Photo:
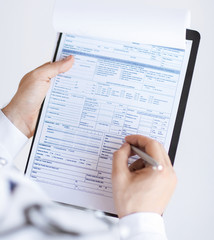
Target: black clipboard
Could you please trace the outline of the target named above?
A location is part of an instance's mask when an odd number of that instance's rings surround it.
[[[191,51],[189,57],[189,59],[186,72],[183,86],[180,100],[178,110],[176,116],[176,120],[174,126],[171,140],[168,154],[171,160],[172,164],[174,164],[175,157],[181,131],[184,116],[188,98],[189,93],[193,75],[196,60],[200,41],[200,34],[196,31],[187,29],[186,34],[186,39],[192,41]],[[44,103],[44,100],[40,110],[37,122],[35,132],[31,146],[26,166],[25,171],[26,174],[28,167],[31,154],[34,144],[37,131]],[[53,61],[55,61],[59,49],[60,43],[62,37],[62,33],[60,33],[56,47],[55,53],[53,59]],[[114,216],[114,217],[117,215],[110,213],[106,212],[107,215]]]

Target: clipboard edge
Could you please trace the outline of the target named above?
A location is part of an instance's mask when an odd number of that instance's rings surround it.
[[[192,80],[198,51],[201,38],[201,36],[199,32],[195,30],[187,29],[186,32],[186,39],[188,40],[192,40],[193,42],[189,59],[185,76],[184,84],[183,87],[180,100],[175,122],[174,126],[171,140],[169,149],[168,154],[172,163],[173,166],[174,164],[176,154],[182,127],[184,117],[187,103]]]

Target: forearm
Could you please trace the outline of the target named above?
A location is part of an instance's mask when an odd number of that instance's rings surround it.
[[[31,134],[29,129],[25,122],[25,119],[22,118],[21,114],[20,114],[18,109],[15,104],[12,104],[12,101],[11,103],[6,106],[6,107],[2,109],[2,111],[4,114],[16,128],[18,128],[23,134],[29,138],[30,138]]]

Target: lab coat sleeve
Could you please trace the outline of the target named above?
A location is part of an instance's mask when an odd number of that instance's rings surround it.
[[[12,161],[21,150],[28,140],[28,139],[20,130],[16,128],[13,124],[4,114],[0,109],[0,140],[1,158],[11,159],[8,161]],[[10,164],[11,162],[7,163]]]
[[[120,218],[119,224],[121,239],[124,240],[167,240],[163,219],[159,214],[146,212],[139,212],[141,213],[136,213],[126,216],[121,219]]]

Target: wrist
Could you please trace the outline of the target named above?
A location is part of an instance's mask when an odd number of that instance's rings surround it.
[[[29,128],[26,123],[24,118],[22,116],[21,112],[18,107],[15,106],[11,103],[10,102],[7,106],[2,109],[2,111],[7,118],[12,122],[14,126],[20,130],[26,137],[30,138],[32,135],[32,134]]]

